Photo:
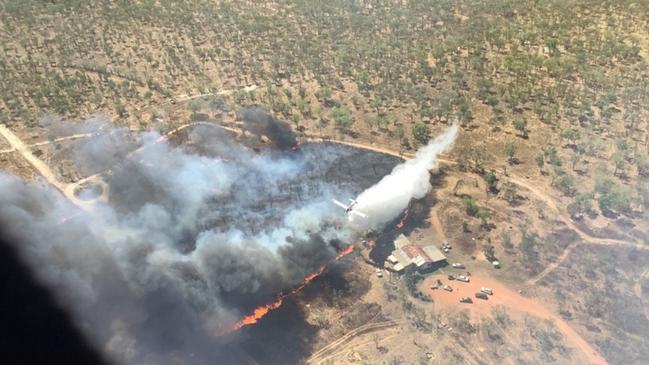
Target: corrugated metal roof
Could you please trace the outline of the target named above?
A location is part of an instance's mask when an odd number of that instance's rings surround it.
[[[426,261],[430,261],[430,259],[421,247],[417,246],[411,244],[406,246],[402,247],[402,250],[410,259],[415,260],[420,258]]]
[[[426,264],[439,262],[447,259],[442,252],[435,246],[431,245],[423,247],[412,244],[408,238],[404,234],[400,234],[394,241],[395,249],[387,260],[394,264],[395,270],[399,271],[408,266],[413,264],[420,267]]]
[[[400,249],[403,247],[411,244],[410,240],[403,234],[401,234],[394,240],[394,244],[396,249]]]
[[[446,260],[446,258],[444,254],[437,247],[433,245],[429,245],[429,246],[422,247],[424,251],[431,260],[433,262],[438,262]]]

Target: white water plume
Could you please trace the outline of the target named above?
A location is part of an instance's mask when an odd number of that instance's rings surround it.
[[[411,200],[424,197],[431,189],[429,171],[438,165],[437,155],[450,149],[458,134],[458,125],[452,125],[443,133],[418,150],[415,157],[396,166],[390,174],[381,179],[378,183],[367,189],[357,197],[354,209],[366,214],[368,218],[362,218],[350,215],[350,221],[356,225],[365,228],[375,228],[390,221],[406,208]]]

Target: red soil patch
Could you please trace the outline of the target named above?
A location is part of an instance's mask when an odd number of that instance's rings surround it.
[[[472,276],[469,283],[448,280],[446,275],[435,275],[429,277],[420,284],[420,290],[430,295],[438,306],[442,308],[458,308],[467,309],[476,314],[489,314],[495,306],[504,306],[511,310],[522,312],[543,319],[551,320],[571,344],[580,350],[589,360],[593,364],[608,364],[602,356],[562,319],[550,311],[543,304],[524,297],[499,283],[489,279]],[[494,293],[486,300],[476,298],[475,294],[482,287],[492,288]],[[452,287],[454,292],[450,292],[440,289],[430,289],[438,279]],[[468,296],[473,300],[473,304],[460,303],[459,299],[464,296]]]

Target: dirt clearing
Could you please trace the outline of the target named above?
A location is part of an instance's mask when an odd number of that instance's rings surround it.
[[[556,326],[566,337],[571,344],[576,347],[589,359],[592,364],[607,364],[606,360],[589,344],[561,318],[548,310],[542,303],[538,303],[521,295],[497,282],[484,278],[471,276],[469,284],[455,280],[449,281],[446,275],[434,275],[429,277],[420,284],[420,290],[430,295],[439,308],[447,308],[468,309],[474,314],[487,315],[497,306],[503,306],[515,311],[523,312],[536,317],[553,321]],[[489,296],[487,300],[476,298],[475,293],[479,291],[481,287],[487,287],[492,289],[494,294]],[[438,279],[454,288],[452,292],[440,289],[431,289]],[[473,300],[472,304],[459,303],[459,299],[464,296],[469,297]]]

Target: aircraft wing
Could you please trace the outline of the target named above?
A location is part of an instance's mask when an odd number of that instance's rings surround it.
[[[332,199],[333,203],[343,208],[343,209],[347,209],[348,207],[348,206],[341,202],[335,199]]]
[[[355,214],[363,218],[367,218],[367,215],[366,214],[356,210],[352,210],[351,213],[354,214]]]

